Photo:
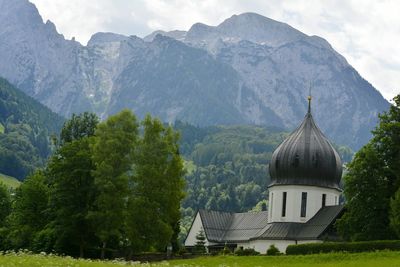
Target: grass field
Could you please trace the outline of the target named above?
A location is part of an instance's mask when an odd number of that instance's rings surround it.
[[[135,266],[139,267],[144,266],[162,267],[163,266],[198,267],[203,266],[228,267],[250,267],[255,266],[264,267],[301,267],[305,266],[330,267],[338,266],[349,267],[400,267],[400,252],[396,252],[382,251],[384,252],[364,253],[356,253],[352,254],[346,253],[338,253],[314,255],[302,256],[249,256],[245,257],[231,256],[203,257],[193,259],[168,261],[150,264],[145,263],[141,264],[133,262],[117,261],[109,261],[105,262],[86,260],[79,260],[68,257],[63,257],[40,255],[30,255],[22,253],[13,253],[0,256],[0,266],[25,266],[40,267],[55,266],[94,267]]]
[[[0,123],[0,134],[3,134],[5,130],[4,126],[2,126],[4,125]]]
[[[15,188],[19,186],[21,182],[16,179],[16,178],[5,175],[0,173],[0,182],[1,182],[7,186],[13,188]]]

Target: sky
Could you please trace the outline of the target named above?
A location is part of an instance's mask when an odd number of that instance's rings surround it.
[[[112,32],[143,37],[155,30],[188,30],[195,22],[200,22],[210,25],[216,25],[235,14],[240,14],[246,12],[254,12],[279,21],[284,22],[309,35],[317,35],[325,39],[368,81],[381,92],[386,99],[390,100],[400,92],[400,0],[394,0],[84,0],[29,0],[34,3],[45,21],[49,19],[56,24],[57,30],[68,39],[75,37],[77,41],[86,44],[92,34],[99,32]]]

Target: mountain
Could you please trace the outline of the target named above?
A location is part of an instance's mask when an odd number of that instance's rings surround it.
[[[199,125],[222,124],[239,124],[251,121],[253,116],[252,111],[254,107],[258,107],[262,112],[263,119],[271,125],[277,125],[281,126],[280,119],[272,110],[261,104],[254,93],[244,85],[236,71],[230,66],[217,61],[206,51],[188,46],[181,42],[163,36],[157,35],[151,43],[143,43],[144,47],[134,60],[125,67],[114,83],[113,93],[106,113],[113,114],[125,107],[133,108],[141,118],[149,111],[154,115],[161,117],[164,121],[173,121],[177,119],[190,122]]]
[[[64,119],[32,98],[26,95],[14,87],[5,80],[0,78],[0,155],[0,174],[3,174],[15,177],[21,180],[35,169],[43,166],[52,149],[51,142],[51,136],[58,134],[62,126]]]
[[[0,0],[0,41],[0,74],[25,92],[61,115],[67,116],[87,110],[95,112],[103,118],[126,107],[133,109],[140,117],[149,112],[160,117],[164,121],[172,122],[178,119],[198,125],[233,124],[251,124],[283,127],[291,130],[301,121],[306,111],[309,84],[312,83],[313,113],[319,126],[335,143],[344,144],[357,149],[370,139],[370,130],[376,125],[378,113],[387,109],[389,104],[374,87],[362,78],[353,67],[322,38],[305,34],[286,24],[252,13],[235,15],[216,26],[195,23],[188,31],[157,31],[144,38],[107,33],[95,33],[86,47],[72,40],[67,40],[57,32],[53,23],[43,21],[34,5],[25,0]]]

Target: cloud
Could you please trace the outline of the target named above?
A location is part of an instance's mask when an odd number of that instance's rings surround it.
[[[86,43],[92,34],[101,31],[107,31],[130,35],[144,36],[155,30],[188,30],[193,23],[200,22],[211,25],[216,25],[234,14],[239,14],[245,12],[255,12],[279,21],[285,22],[309,35],[318,35],[328,40],[336,50],[346,58],[350,64],[354,66],[364,78],[370,82],[388,99],[400,93],[400,51],[397,47],[400,42],[400,17],[397,12],[400,8],[400,2],[396,0],[328,0],[324,1],[316,0],[267,0],[156,0],[89,0],[85,1],[77,0],[31,0],[38,8],[44,19],[50,19],[57,25],[57,29],[68,38],[75,36],[81,43]]]

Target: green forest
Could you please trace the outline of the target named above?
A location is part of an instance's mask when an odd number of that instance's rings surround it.
[[[182,204],[182,224],[181,241],[185,238],[186,234],[190,227],[193,217],[198,209],[208,209],[224,211],[243,212],[254,210],[260,210],[267,205],[268,193],[267,187],[270,181],[268,166],[269,161],[275,148],[288,136],[289,132],[276,128],[253,126],[214,126],[201,128],[182,122],[176,122],[174,128],[181,133],[180,150],[185,160],[186,174],[186,196]],[[335,146],[344,162],[350,162],[354,152],[346,146]]]
[[[43,167],[48,157],[52,153],[51,136],[58,133],[62,126],[64,119],[51,111],[32,98],[26,95],[14,87],[4,79],[0,78],[0,173],[17,178],[21,180],[34,171],[36,168]]]
[[[55,151],[44,168],[29,175],[12,195],[5,185],[0,184],[0,250],[21,249],[28,249],[35,252],[52,252],[82,257],[122,257],[129,258],[132,254],[147,251],[163,251],[169,243],[177,249],[180,215],[180,203],[184,196],[183,161],[179,153],[178,139],[180,135],[170,127],[165,127],[162,122],[149,116],[139,122],[131,111],[124,110],[102,122],[92,113],[73,115],[71,119],[65,122],[60,134],[56,139]]]

